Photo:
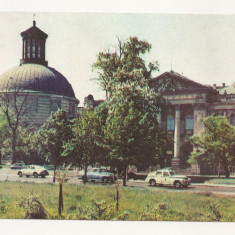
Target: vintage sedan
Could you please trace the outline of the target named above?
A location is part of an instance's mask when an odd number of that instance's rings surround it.
[[[28,165],[30,166],[26,166],[25,168],[18,171],[18,176],[21,177],[24,175],[27,177],[32,176],[34,176],[34,178],[38,178],[39,176],[43,178],[45,178],[45,176],[49,175],[48,171],[43,167],[42,166],[34,165]]]
[[[21,169],[25,168],[25,164],[23,163],[15,163],[11,165],[10,168],[11,169]]]
[[[109,172],[105,169],[101,168],[94,168],[92,169],[91,169],[87,172],[87,176],[86,181],[97,182],[109,183],[108,182],[114,183],[116,179],[116,177],[113,172]],[[83,174],[82,178],[83,182],[85,180],[85,176]],[[78,177],[79,179],[79,176]]]
[[[191,183],[191,179],[184,175],[177,175],[176,172],[170,169],[161,169],[163,170],[159,170],[149,173],[146,179],[144,180],[150,184],[150,186],[161,185],[168,185],[174,186],[178,188],[183,187],[188,187]]]

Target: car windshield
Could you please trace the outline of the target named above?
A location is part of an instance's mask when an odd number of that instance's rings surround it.
[[[170,171],[170,175],[172,175],[172,176],[177,174],[173,171]]]

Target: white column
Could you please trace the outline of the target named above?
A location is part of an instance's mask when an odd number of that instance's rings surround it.
[[[174,140],[174,159],[179,159],[180,157],[180,106],[176,106],[175,109],[175,123]]]

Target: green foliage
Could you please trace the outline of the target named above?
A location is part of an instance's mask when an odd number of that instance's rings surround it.
[[[47,212],[44,207],[40,201],[38,197],[37,197],[32,193],[26,198],[22,198],[20,202],[19,201],[19,206],[27,210],[26,211],[24,218],[27,219],[47,219],[48,217]]]
[[[190,163],[197,163],[201,164],[206,162],[208,164],[214,166],[219,166],[221,163],[225,168],[226,172],[226,176],[229,177],[229,173],[228,166],[230,165],[234,165],[235,161],[235,128],[229,124],[226,118],[222,117],[209,117],[204,120],[205,129],[201,136],[193,136],[190,140],[194,145],[196,149],[192,154],[191,158],[189,160]]]
[[[1,200],[5,202],[6,211],[0,214],[1,219],[5,218],[10,219],[16,218],[21,219],[25,217],[26,212],[26,208],[19,207],[18,202],[22,200],[21,198],[28,198],[32,191],[39,198],[41,203],[47,211],[48,218],[65,219],[97,219],[105,217],[107,214],[107,219],[116,220],[151,220],[155,219],[165,221],[216,221],[221,216],[220,221],[235,221],[235,198],[231,195],[223,195],[207,193],[201,193],[179,192],[167,191],[163,188],[158,188],[154,190],[146,188],[123,188],[123,194],[120,198],[120,207],[118,212],[116,212],[114,198],[116,193],[114,187],[100,186],[86,186],[70,184],[65,184],[63,192],[66,197],[64,201],[64,210],[62,218],[57,216],[58,197],[54,196],[58,194],[58,186],[53,184],[39,184],[15,182],[0,182],[1,192],[2,193]]]
[[[105,104],[106,108],[101,107],[101,111],[104,128],[104,138],[103,147],[109,150],[104,162],[109,165],[116,168],[120,171],[125,171],[128,165],[133,165],[147,167],[148,165],[157,164],[167,143],[167,139],[160,129],[157,120],[157,116],[160,110],[165,104],[161,96],[151,88],[150,83],[152,80],[152,72],[158,69],[158,62],[150,63],[147,67],[142,56],[151,49],[151,44],[145,41],[141,41],[136,37],[131,37],[124,42],[118,40],[118,45],[114,52],[100,52],[96,62],[93,66],[98,72],[101,87],[106,91],[107,99]]]
[[[72,128],[72,123],[67,119],[66,112],[62,110],[58,110],[56,113],[52,113],[47,122],[38,130],[34,134],[30,136],[31,144],[32,149],[38,149],[45,157],[49,162],[56,166],[61,165],[64,163],[70,163],[70,159],[67,158],[62,154],[64,150],[63,145],[72,139],[73,135]]]
[[[102,156],[105,154],[103,149],[100,144],[103,138],[102,125],[102,117],[99,116],[96,110],[84,109],[80,113],[73,126],[74,137],[71,140],[64,144],[63,149],[64,147],[63,156],[71,157],[71,161],[72,159],[74,165],[82,167],[87,169],[88,165],[91,165],[97,162],[101,161]]]
[[[118,86],[124,84],[131,84],[137,82],[143,87],[147,85],[144,83],[150,81],[152,71],[158,70],[158,62],[149,63],[147,67],[142,57],[145,53],[150,51],[151,45],[146,41],[142,41],[135,37],[131,37],[124,42],[118,39],[118,44],[112,53],[110,50],[104,52],[100,52],[97,57],[97,61],[93,64],[93,68],[98,71],[100,84],[102,88],[106,91],[107,97],[108,98],[112,96]]]

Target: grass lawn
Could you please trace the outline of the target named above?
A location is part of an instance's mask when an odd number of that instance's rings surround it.
[[[235,179],[223,178],[219,179],[212,179],[205,182],[205,183],[212,184],[224,184],[231,185],[235,185]]]
[[[208,193],[172,192],[164,190],[155,190],[151,188],[120,188],[119,212],[116,211],[116,199],[115,201],[116,192],[114,186],[90,185],[85,186],[68,184],[63,186],[64,210],[61,219],[75,219],[128,220],[153,220],[176,221],[235,221],[235,197],[222,195],[215,195]],[[58,193],[59,189],[58,185],[48,184],[38,184],[14,182],[0,182],[0,218],[6,218],[11,219],[15,218],[20,219],[24,218],[27,211],[33,210],[33,207],[27,208],[20,207],[21,198],[28,198],[31,193],[38,198],[46,210],[49,219],[59,219],[58,214]]]

